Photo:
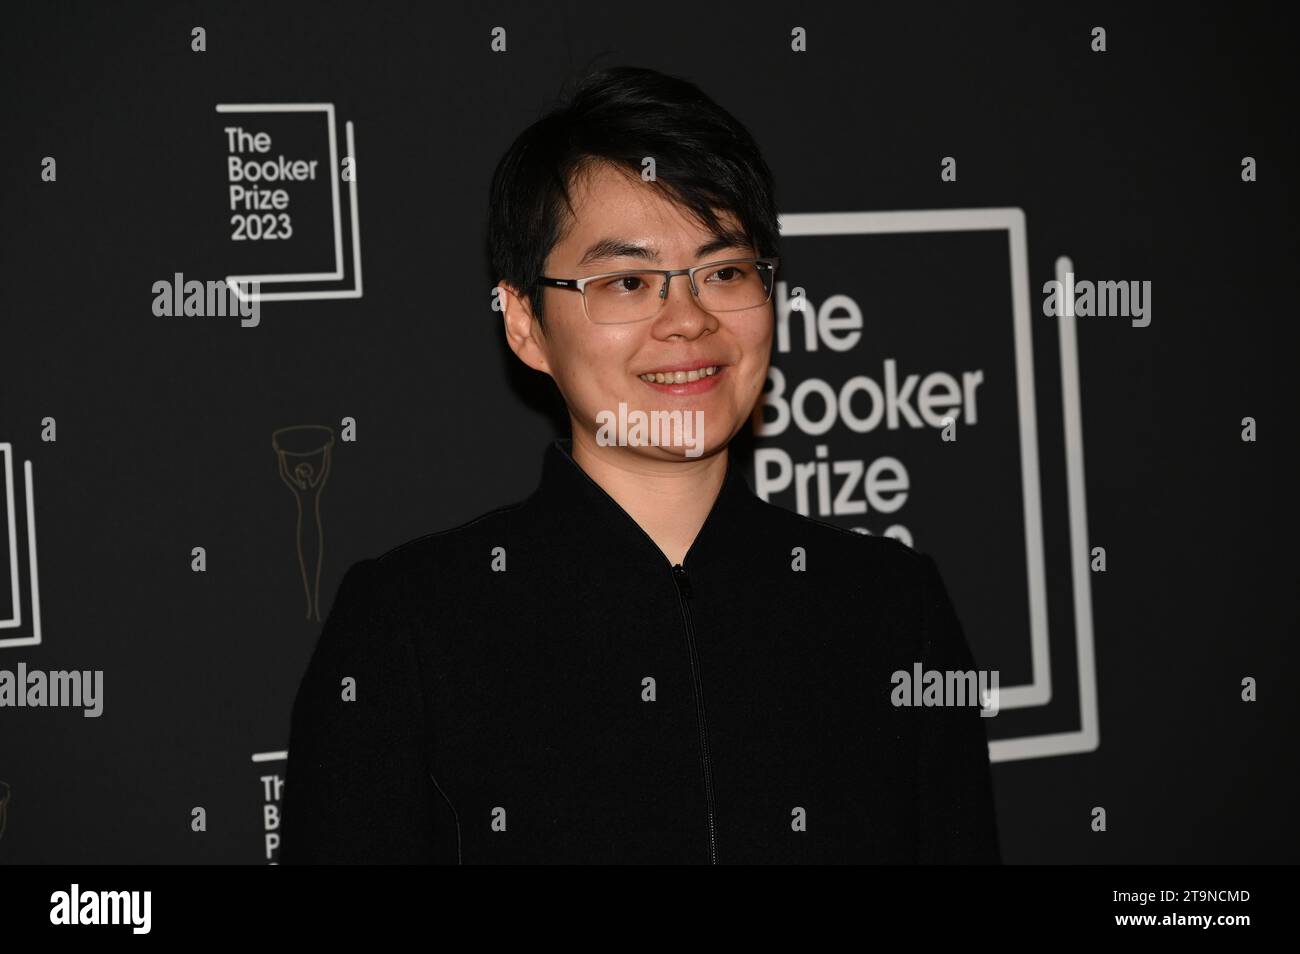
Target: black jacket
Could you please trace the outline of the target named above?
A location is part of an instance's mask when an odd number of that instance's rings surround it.
[[[889,538],[862,535],[794,514],[754,496],[734,465],[683,564],[673,567],[641,527],[571,459],[568,440],[547,447],[541,484],[527,500],[355,564],[342,582],[293,705],[280,863],[639,863],[999,862],[984,721],[974,707],[896,707],[890,702],[895,670],[972,670],[974,662],[933,560]]]

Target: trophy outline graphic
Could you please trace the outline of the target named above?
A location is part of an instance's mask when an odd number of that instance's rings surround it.
[[[333,429],[326,425],[305,424],[279,428],[272,433],[271,444],[276,453],[279,476],[294,495],[297,508],[296,529],[296,549],[306,600],[306,619],[320,621],[319,600],[320,579],[324,553],[324,538],[320,510],[320,499],[330,471],[335,440]],[[312,494],[310,517],[315,533],[314,541],[304,534],[304,496]],[[314,543],[314,573],[309,571],[307,549]],[[321,461],[316,469],[305,459],[320,455]],[[290,446],[299,439],[306,439],[302,446],[308,449]],[[290,458],[298,459],[291,469]]]

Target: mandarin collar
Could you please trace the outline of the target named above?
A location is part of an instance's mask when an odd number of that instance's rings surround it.
[[[593,534],[609,534],[637,550],[639,555],[670,570],[672,564],[641,526],[572,458],[572,438],[556,438],[545,449],[541,479],[533,496],[534,501],[549,516],[562,518],[563,525],[588,538]],[[729,448],[726,472],[714,503],[681,565],[689,570],[722,558],[745,537],[762,503],[748,486],[735,463],[735,451]]]

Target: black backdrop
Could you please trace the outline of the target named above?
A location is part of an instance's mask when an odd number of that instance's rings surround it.
[[[550,386],[522,368],[503,343],[483,250],[487,182],[500,152],[587,65],[645,64],[692,79],[752,128],[776,173],[782,214],[944,209],[1024,210],[1048,609],[1057,713],[1025,713],[996,739],[1079,729],[1077,600],[1091,607],[1099,739],[1088,750],[1000,760],[993,771],[1007,861],[1295,861],[1297,660],[1294,360],[1294,90],[1284,78],[1287,53],[1267,14],[1192,3],[1150,14],[1126,5],[1020,9],[925,5],[177,3],[49,4],[11,11],[0,42],[6,108],[0,246],[0,442],[11,444],[23,627],[0,631],[0,669],[103,670],[103,715],[86,719],[77,708],[0,708],[0,780],[9,786],[0,862],[273,862],[276,801],[293,694],[321,624],[305,617],[292,499],[278,475],[271,433],[292,424],[326,424],[337,436],[323,497],[322,613],[348,563],[524,496],[535,485],[544,443],[562,427]],[[789,281],[824,290],[864,259],[903,283],[891,291],[862,276],[854,297],[907,319],[878,329],[902,368],[989,368],[986,438],[929,483],[917,475],[905,522],[920,548],[936,554],[977,653],[1021,677],[1027,663],[998,639],[1027,639],[1020,473],[1004,238],[968,245],[786,238]],[[234,319],[156,316],[154,282],[334,267],[324,113],[239,118],[247,128],[271,131],[270,155],[322,159],[319,178],[292,186],[293,240],[231,241],[224,104],[334,104],[339,162],[354,123],[362,296],[263,302],[256,328]],[[1152,321],[1076,320],[1082,434],[1064,432],[1060,322],[1042,316],[1040,289],[1065,254],[1081,277],[1152,282]],[[791,381],[879,374],[883,353],[868,340],[851,355],[773,355]],[[41,644],[3,644],[32,636],[23,461],[33,462]],[[937,443],[898,445],[905,435],[837,435],[830,456],[937,455]],[[1086,448],[1087,541],[1068,536],[1066,460]],[[348,180],[340,180],[343,278],[311,284],[317,290],[355,289]],[[1070,559],[1103,545],[1108,565],[1077,593]],[[813,460],[813,437],[785,443],[794,460]],[[1257,159],[1258,182],[1242,182],[1244,156]],[[1245,677],[1258,679],[1258,702],[1241,701]],[[807,29],[807,52],[791,51],[793,28]],[[940,179],[945,156],[957,158],[957,181]],[[1258,440],[1242,441],[1242,418],[1257,420]],[[205,548],[206,572],[192,571],[192,548]],[[1091,49],[1095,26],[1106,28],[1106,52]],[[1093,808],[1106,808],[1107,831],[1093,831]],[[1014,517],[999,539],[990,511]],[[490,48],[496,26],[506,28],[506,51]],[[206,832],[191,829],[196,806],[206,810]],[[192,28],[204,27],[206,50],[193,50]]]

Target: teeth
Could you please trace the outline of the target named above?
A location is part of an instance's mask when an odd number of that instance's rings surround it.
[[[678,384],[694,382],[702,378],[714,375],[720,370],[720,366],[711,366],[691,371],[659,372],[639,375],[640,379],[649,383],[670,384]]]

